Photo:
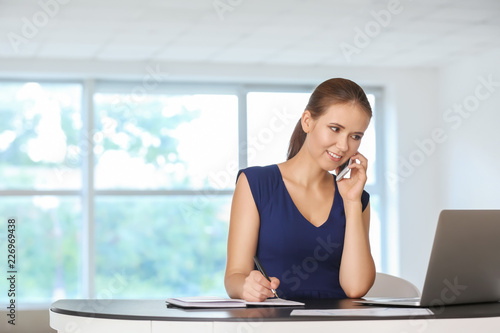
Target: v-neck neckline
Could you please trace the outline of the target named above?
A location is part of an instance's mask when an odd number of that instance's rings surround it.
[[[280,169],[278,165],[276,163],[275,166],[277,169],[281,183],[281,184],[284,188],[288,198],[291,202],[292,203],[295,210],[299,213],[303,220],[307,222],[308,224],[317,229],[321,228],[322,227],[327,224],[331,217],[333,212],[334,205],[337,199],[337,195],[338,191],[337,185],[333,175],[332,174],[333,181],[335,188],[335,190],[329,214],[326,220],[319,225],[318,226],[309,221],[302,213],[298,208],[290,194],[287,187],[285,183]]]

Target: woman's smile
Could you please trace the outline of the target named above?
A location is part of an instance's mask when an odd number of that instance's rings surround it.
[[[335,162],[339,162],[342,158],[343,156],[336,154],[327,150],[327,152],[331,160]]]

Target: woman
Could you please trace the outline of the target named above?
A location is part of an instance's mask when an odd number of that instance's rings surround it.
[[[375,266],[370,252],[369,235],[370,210],[368,193],[364,189],[366,181],[367,159],[358,152],[362,137],[368,126],[372,113],[370,105],[362,88],[350,80],[337,78],[325,81],[315,89],[291,137],[287,160],[280,164],[261,167],[250,167],[239,172],[231,209],[225,284],[228,295],[233,298],[240,298],[250,301],[262,301],[274,295],[271,289],[275,289],[280,297],[291,299],[329,298],[360,298],[371,288],[375,278]],[[329,171],[339,172],[339,166],[348,160],[352,160],[350,177],[338,181]],[[258,257],[272,280],[267,280],[254,266],[253,255]]]

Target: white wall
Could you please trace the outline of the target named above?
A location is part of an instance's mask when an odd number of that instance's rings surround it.
[[[411,173],[405,168],[399,169],[410,174],[399,187],[400,261],[400,274],[422,288],[439,212],[443,209],[500,209],[500,201],[497,194],[500,183],[499,127],[500,123],[500,82],[499,51],[488,54],[480,55],[470,60],[450,64],[438,70],[433,82],[428,82],[429,87],[414,89],[418,96],[404,95],[405,90],[399,92],[397,99],[408,99],[397,104],[401,107],[408,105],[412,99],[431,99],[428,104],[429,110],[417,110],[418,106],[406,110],[399,109],[399,131],[408,130],[398,135],[401,143],[397,152],[406,157],[410,156],[412,148],[424,153],[413,153],[414,157],[425,156],[424,162]],[[427,103],[420,101],[418,105],[423,106]],[[415,110],[418,114],[410,114]]]
[[[452,65],[440,70],[440,85],[442,92],[440,104],[442,110],[453,109],[455,104],[463,105],[463,115],[456,113],[450,113],[448,117],[454,117],[452,122],[446,124],[450,138],[443,146],[444,153],[441,157],[441,168],[448,171],[442,173],[442,182],[444,189],[443,206],[447,208],[479,208],[500,209],[500,200],[498,195],[500,183],[500,134],[500,49],[499,51],[484,55],[479,55],[473,60]],[[485,85],[482,80],[494,82],[491,86]]]
[[[432,157],[433,145],[438,111],[438,89],[437,71],[425,71],[416,69],[413,73],[403,73],[401,78],[392,84],[396,85],[392,94],[388,96],[397,119],[396,132],[382,133],[387,135],[387,140],[396,140],[397,147],[388,147],[387,163],[390,167],[388,178],[389,192],[391,196],[387,198],[386,207],[395,215],[387,221],[394,229],[399,229],[394,235],[397,239],[399,246],[392,251],[398,254],[398,269],[389,269],[389,273],[398,275],[411,281],[421,289],[423,284],[434,233],[435,225],[440,208],[440,196],[439,177],[435,171],[438,165],[438,161]]]

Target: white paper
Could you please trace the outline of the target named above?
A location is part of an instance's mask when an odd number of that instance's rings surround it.
[[[403,308],[387,307],[381,308],[377,307],[377,308],[344,309],[329,309],[293,310],[290,316],[368,316],[379,317],[402,316],[410,317],[415,316],[424,316],[433,315],[432,311],[426,308]]]
[[[301,306],[305,305],[304,303],[278,298],[271,298],[273,299],[268,299],[263,302],[246,302],[247,305],[269,306]]]
[[[219,297],[203,297],[190,297],[168,298],[166,301],[170,304],[182,307],[191,308],[191,307],[198,308],[212,308],[235,307],[246,307],[245,301],[237,299],[231,299]]]
[[[202,296],[200,297],[189,297],[169,298],[166,300],[168,303],[182,307],[212,308],[233,307],[244,307],[249,305],[254,306],[301,306],[305,304],[298,302],[282,299],[268,299],[262,302],[247,302],[241,299],[234,299],[218,297],[210,297]]]

